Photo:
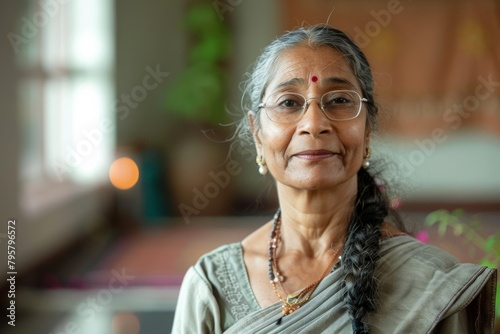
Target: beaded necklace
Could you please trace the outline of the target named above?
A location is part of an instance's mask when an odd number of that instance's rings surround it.
[[[283,305],[282,306],[282,310],[283,316],[278,320],[277,324],[280,324],[283,317],[291,314],[307,302],[314,291],[319,284],[324,278],[337,260],[341,260],[339,254],[341,247],[339,246],[335,252],[331,260],[319,279],[308,286],[296,292],[289,294],[283,285],[284,277],[279,270],[278,264],[277,251],[281,235],[280,231],[281,227],[280,210],[279,208],[273,219],[273,225],[270,237],[269,249],[269,279],[274,292]],[[282,297],[277,288],[277,282],[286,295],[286,299]]]

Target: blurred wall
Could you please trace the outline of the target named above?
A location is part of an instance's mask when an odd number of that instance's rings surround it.
[[[177,206],[183,203],[192,206],[195,188],[203,191],[204,186],[212,181],[209,172],[217,173],[226,169],[225,161],[229,152],[229,146],[208,137],[202,132],[213,129],[217,138],[221,139],[233,130],[222,127],[187,121],[173,115],[165,107],[165,96],[167,91],[186,67],[191,38],[183,26],[183,20],[190,1],[183,0],[149,0],[144,2],[121,0],[116,2],[116,90],[118,99],[126,98],[138,86],[143,85],[143,78],[153,69],[159,69],[165,77],[158,86],[150,90],[145,98],[130,104],[120,103],[117,112],[117,145],[130,152],[153,148],[166,165],[165,175],[166,201],[172,203],[172,215],[182,215]],[[277,3],[263,0],[233,2],[229,10],[219,12],[219,16],[231,31],[232,47],[229,65],[229,76],[227,109],[233,112],[240,112],[240,83],[260,52],[278,33],[279,17],[277,13]],[[238,214],[226,205],[241,196],[255,200],[263,185],[258,182],[270,182],[259,177],[252,157],[242,157],[235,153],[234,158],[243,169],[241,173],[232,177],[228,186],[221,191],[198,215],[213,214]]]
[[[186,6],[186,1],[178,0],[165,1],[160,0],[137,1],[133,0],[121,0],[115,2],[116,10],[116,86],[117,98],[121,99],[126,95],[131,95],[135,87],[143,85],[143,80],[151,70],[160,71],[159,77],[162,81],[154,88],[147,91],[147,95],[144,99],[120,104],[125,108],[117,110],[117,145],[128,145],[141,143],[148,145],[167,147],[169,142],[168,132],[172,129],[171,118],[163,106],[165,93],[171,78],[180,72],[185,64],[186,44],[186,35],[182,30],[182,15]],[[150,85],[153,86],[155,82],[151,80]]]

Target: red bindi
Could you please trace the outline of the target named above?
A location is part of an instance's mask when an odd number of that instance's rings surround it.
[[[313,82],[317,82],[318,78],[318,77],[314,75],[313,77],[312,75],[311,81]]]

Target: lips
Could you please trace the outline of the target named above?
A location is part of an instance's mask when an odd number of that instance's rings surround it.
[[[296,154],[294,154],[294,156],[301,159],[314,161],[326,159],[330,158],[338,154],[328,150],[305,150],[307,151],[303,151]]]

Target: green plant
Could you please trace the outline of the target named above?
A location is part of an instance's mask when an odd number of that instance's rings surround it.
[[[169,111],[188,119],[205,122],[220,123],[226,119],[226,112],[224,106],[226,100],[227,84],[227,77],[226,63],[230,50],[230,36],[228,28],[219,18],[211,3],[207,2],[199,2],[189,6],[184,19],[184,25],[193,42],[190,48],[187,67],[168,89],[166,97],[166,106]]]
[[[425,222],[427,226],[437,225],[439,236],[444,236],[449,229],[457,237],[463,237],[480,250],[483,255],[480,261],[480,264],[491,268],[500,268],[500,233],[483,237],[478,231],[481,225],[480,220],[474,219],[468,223],[463,220],[464,212],[460,208],[452,211],[444,210],[439,210],[432,212],[426,217]],[[497,317],[500,317],[500,289],[497,289],[496,300],[496,313]]]

